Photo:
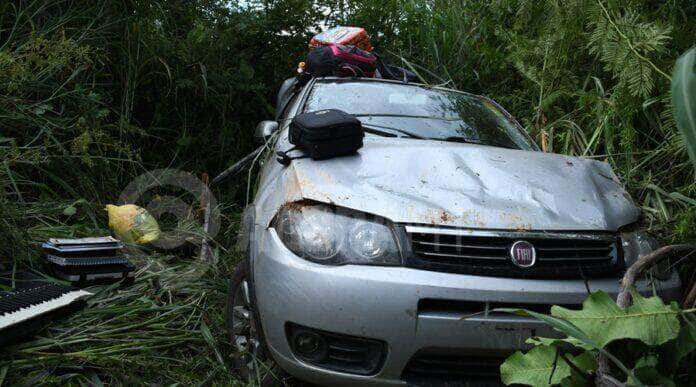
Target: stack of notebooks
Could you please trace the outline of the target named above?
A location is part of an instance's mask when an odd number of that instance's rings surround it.
[[[67,281],[84,283],[97,281],[102,282],[111,282],[126,279],[132,279],[134,275],[134,266],[123,252],[123,243],[112,237],[96,237],[73,239],[51,239],[41,245],[45,252],[45,258],[48,265],[55,276]]]

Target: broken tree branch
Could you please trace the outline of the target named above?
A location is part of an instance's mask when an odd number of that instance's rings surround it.
[[[663,260],[678,253],[691,253],[696,251],[696,245],[683,244],[681,245],[670,245],[662,247],[646,255],[640,257],[628,268],[621,281],[621,285],[619,293],[617,297],[617,303],[620,307],[624,308],[628,306],[631,300],[630,295],[630,288],[635,282],[638,277],[642,272]]]
[[[208,263],[212,262],[212,252],[208,243],[208,237],[210,226],[211,202],[209,195],[210,195],[210,191],[208,187],[209,177],[205,172],[202,176],[202,188],[200,202],[204,217],[203,226],[203,235],[201,243],[200,256],[200,260]]]
[[[250,161],[254,160],[257,155],[267,146],[264,144],[228,168],[217,176],[212,180],[211,185],[216,184],[228,177],[235,174],[244,168]]]
[[[692,308],[696,307],[696,282],[693,282],[690,290],[686,295],[682,304],[683,308]]]

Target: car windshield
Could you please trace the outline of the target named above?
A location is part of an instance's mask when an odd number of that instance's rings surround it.
[[[496,105],[481,97],[463,93],[422,86],[383,82],[362,81],[363,82],[338,81],[317,81],[306,100],[303,111],[307,112],[325,109],[338,109],[352,114],[361,120],[366,132],[385,136],[414,138],[473,143],[517,149],[532,150],[534,146],[528,138],[520,130]]]

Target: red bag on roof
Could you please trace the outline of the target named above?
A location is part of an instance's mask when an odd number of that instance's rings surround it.
[[[328,76],[355,77],[374,77],[377,63],[377,58],[372,54],[353,46],[333,45],[319,47],[313,50],[308,54],[306,62],[306,71],[315,77]]]
[[[371,45],[370,39],[365,29],[359,27],[337,26],[314,36],[311,40],[309,46],[311,50],[318,47],[336,44],[341,45],[348,45],[355,46],[365,51],[371,52],[373,48]]]

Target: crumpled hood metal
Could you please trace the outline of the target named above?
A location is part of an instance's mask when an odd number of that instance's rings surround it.
[[[562,155],[477,145],[423,140],[397,139],[366,136],[364,147],[355,155],[319,161],[308,159],[294,160],[290,166],[269,173],[283,181],[282,194],[273,195],[283,203],[264,203],[276,207],[286,202],[308,199],[379,215],[398,223],[428,224],[480,229],[527,230],[601,230],[612,231],[638,219],[639,212],[607,163]]]

